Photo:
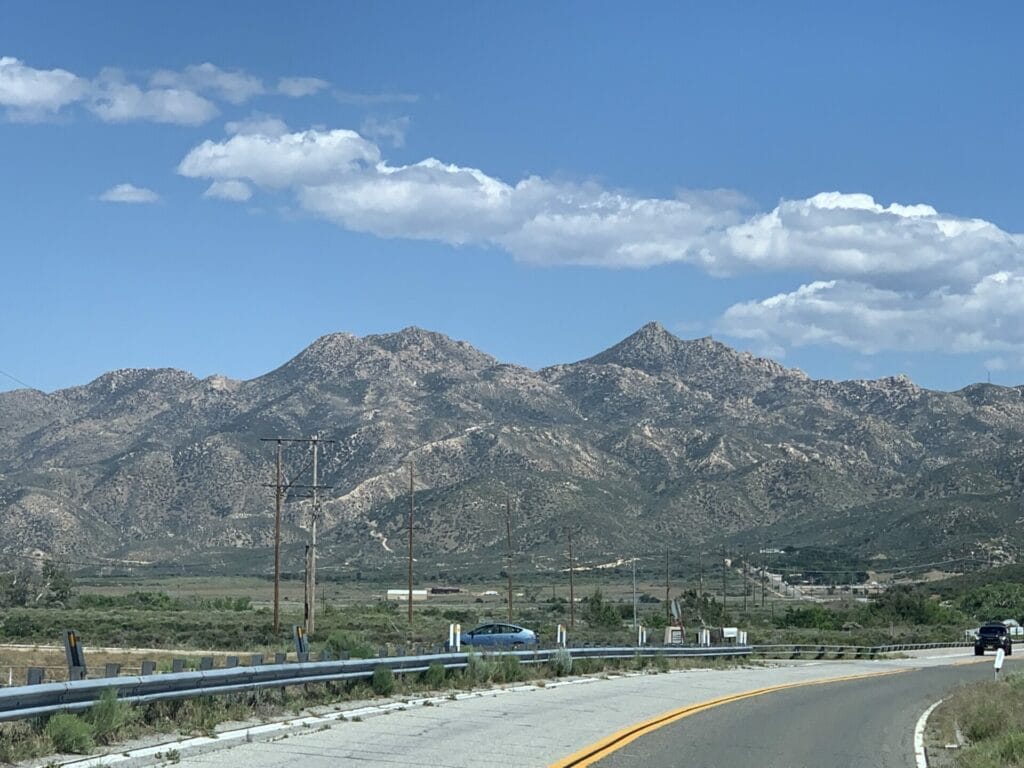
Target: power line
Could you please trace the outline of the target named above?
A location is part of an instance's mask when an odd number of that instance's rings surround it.
[[[6,371],[0,370],[0,375],[2,375],[26,388],[38,391],[42,391],[14,376]]]

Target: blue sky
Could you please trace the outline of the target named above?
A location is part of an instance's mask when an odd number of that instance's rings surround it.
[[[167,366],[248,379],[280,364],[324,332],[378,333],[416,324],[461,338],[504,360],[536,367],[592,355],[654,319],[685,338],[708,334],[824,378],[864,378],[906,373],[925,386],[952,390],[978,379],[1013,385],[1024,380],[1024,214],[1020,202],[1023,97],[1017,34],[1024,16],[1016,4],[988,4],[984,13],[954,3],[770,4],[454,3],[316,3],[238,9],[226,4],[59,4],[11,2],[0,25],[0,258],[4,276],[0,370],[44,391],[79,384],[113,368]],[[0,390],[19,385],[0,375]]]

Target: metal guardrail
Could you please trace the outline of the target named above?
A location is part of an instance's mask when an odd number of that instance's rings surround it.
[[[439,663],[447,669],[463,669],[469,664],[469,657],[479,652],[469,652],[349,660],[272,664],[139,676],[123,676],[0,688],[0,722],[50,715],[60,711],[80,711],[90,708],[107,689],[114,689],[119,699],[132,704],[214,695],[240,693],[305,684],[370,678],[378,667],[388,668],[395,674],[425,673],[433,663]],[[854,646],[787,645],[693,647],[689,646],[628,647],[586,647],[565,649],[573,659],[631,659],[636,657],[715,658],[789,655],[790,659],[808,656],[823,658],[830,653],[853,653],[856,658],[871,658],[882,653],[950,647],[967,647],[968,642],[953,643],[909,644],[871,647]],[[549,663],[559,648],[503,652],[519,659],[522,664]]]
[[[964,647],[970,647],[971,643],[963,641],[948,643],[897,644],[877,646],[786,644],[752,646],[752,655],[775,658],[785,657],[790,658],[800,658],[811,656],[817,659],[832,657],[839,658],[871,659],[883,654],[906,651]]]
[[[0,722],[48,715],[61,711],[80,711],[91,707],[107,689],[114,689],[120,700],[135,704],[212,695],[220,695],[315,683],[371,678],[377,667],[389,668],[395,675],[426,672],[432,663],[440,663],[447,669],[462,669],[468,665],[472,652],[351,660],[290,663],[161,674],[90,679],[22,686],[0,689]],[[573,658],[628,659],[636,657],[743,657],[751,655],[751,648],[743,645],[708,648],[680,647],[637,648],[633,647],[583,648],[566,649]],[[507,651],[525,664],[545,663],[551,660],[557,650]]]

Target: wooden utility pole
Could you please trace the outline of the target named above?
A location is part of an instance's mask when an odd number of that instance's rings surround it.
[[[699,550],[698,557],[698,564],[699,578],[698,593],[699,597],[703,602],[704,594],[704,582],[703,559],[703,552]]]
[[[313,505],[309,535],[305,548],[304,606],[304,623],[307,636],[315,631],[315,603],[316,529],[320,512],[319,490],[329,487],[319,485],[318,464],[319,445],[335,442],[315,436],[311,438],[260,438],[264,442],[274,442],[277,446],[275,483],[267,485],[275,489],[274,602],[274,633],[280,632],[280,579],[281,517],[285,493],[293,489],[310,489]],[[311,443],[313,450],[312,465],[313,479],[312,485],[301,485],[294,482],[310,468],[309,464],[289,482],[283,481],[283,443]]]
[[[280,586],[281,564],[280,558],[281,540],[281,523],[283,494],[282,481],[282,444],[278,439],[276,455],[275,512],[274,557],[273,621],[273,631],[276,637],[280,630]]]
[[[513,588],[511,571],[513,554],[512,549],[512,540],[511,533],[512,527],[511,518],[510,494],[506,491],[506,521],[507,543],[507,565],[506,567],[508,596],[507,600],[508,604],[508,621],[511,622],[513,613]]]
[[[318,481],[318,461],[319,437],[315,436],[311,438],[312,446],[312,508],[310,532],[308,579],[309,587],[307,606],[308,611],[306,632],[308,636],[312,636],[315,631],[316,591],[316,562],[317,526],[319,514]]]
[[[413,536],[414,514],[414,482],[413,465],[410,460],[409,467],[409,507],[408,530],[408,621],[411,627],[413,621]]]
[[[766,580],[766,576],[767,554],[764,548],[762,546],[761,559],[761,607],[764,608],[765,604]]]
[[[637,593],[636,570],[636,558],[635,554],[632,558],[632,580],[633,614],[633,628],[636,628],[637,624]]]
[[[568,536],[569,577],[570,597],[570,627],[575,627],[575,612],[574,589],[574,560],[573,555],[572,532],[570,527],[567,532]]]
[[[727,549],[723,544],[722,553],[722,607],[724,613],[727,602],[727,577],[728,573],[727,554]]]
[[[670,586],[669,561],[669,552],[666,548],[665,555],[665,597],[666,613],[669,618],[672,616],[671,611]]]
[[[739,555],[741,566],[741,577],[743,597],[743,613],[746,614],[747,610],[747,592],[748,584],[747,579],[746,562],[743,551],[743,547],[739,547]]]

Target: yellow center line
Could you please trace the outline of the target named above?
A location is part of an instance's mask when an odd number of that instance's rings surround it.
[[[833,678],[822,678],[806,681],[782,684],[729,695],[690,705],[670,711],[620,730],[562,759],[551,764],[549,768],[586,768],[636,740],[660,728],[695,714],[730,703],[783,690],[897,674],[910,671],[914,668],[907,668],[859,674]]]

